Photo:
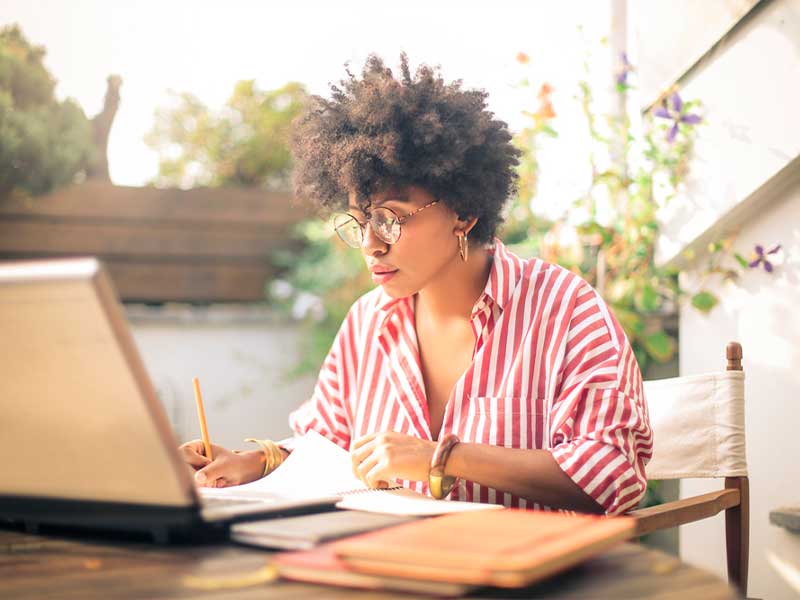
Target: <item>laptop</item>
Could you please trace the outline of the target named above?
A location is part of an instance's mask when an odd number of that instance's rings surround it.
[[[102,264],[95,258],[0,263],[0,454],[3,458],[0,482],[0,521],[23,523],[30,532],[47,525],[129,532],[146,532],[160,543],[182,538],[225,536],[232,521],[332,510],[339,497],[300,500],[272,497],[248,501],[232,498],[202,498],[195,486],[191,468],[179,457],[178,443],[137,350],[115,290]]]

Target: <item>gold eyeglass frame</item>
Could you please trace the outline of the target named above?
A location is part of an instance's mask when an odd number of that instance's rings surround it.
[[[360,243],[356,246],[349,243],[338,230],[348,222],[343,223],[338,226],[334,224],[334,229],[341,240],[350,247],[355,248],[359,248],[363,247],[365,236],[365,230],[368,224],[372,227],[373,231],[380,240],[387,244],[392,245],[397,243],[400,239],[402,235],[402,226],[408,219],[422,211],[438,203],[440,200],[435,200],[405,215],[399,215],[393,209],[383,206],[374,207],[377,209],[387,210],[395,216],[397,223],[401,228],[396,240],[390,241],[384,239],[370,217],[367,222],[362,224],[357,218],[348,212],[341,212],[336,214],[347,216],[359,225],[361,238]]]

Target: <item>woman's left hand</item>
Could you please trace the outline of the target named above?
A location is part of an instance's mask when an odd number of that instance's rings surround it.
[[[421,439],[407,435],[394,432],[383,432],[366,435],[356,440],[351,449],[353,474],[371,488],[384,487],[395,478],[414,481],[427,481],[432,457],[436,446],[436,442]]]

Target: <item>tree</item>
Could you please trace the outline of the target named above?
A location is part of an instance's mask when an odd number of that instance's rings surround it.
[[[288,186],[291,169],[289,139],[291,122],[302,110],[307,95],[303,85],[293,82],[273,91],[260,91],[253,80],[246,80],[236,84],[232,95],[221,112],[214,114],[199,99],[188,93],[175,94],[177,102],[175,108],[159,109],[156,113],[156,123],[145,139],[146,143],[159,153],[159,173],[153,182],[157,185],[182,187],[235,185],[240,186],[257,186],[274,189]]]
[[[57,186],[70,182],[85,169],[93,154],[91,126],[81,108],[71,98],[59,103],[54,97],[55,81],[43,64],[46,49],[29,44],[17,24],[0,28],[0,198],[15,189],[32,194],[43,194]]]

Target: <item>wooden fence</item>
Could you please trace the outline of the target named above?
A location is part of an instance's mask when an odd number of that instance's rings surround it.
[[[295,205],[290,195],[250,189],[210,188],[187,190],[115,186],[107,182],[89,180],[60,190],[48,196],[22,199],[16,198],[0,200],[0,260],[97,255],[106,264],[122,299],[126,301],[161,302],[170,301],[204,302],[264,300],[264,286],[274,274],[272,255],[276,250],[298,248],[290,238],[291,226],[308,216],[308,212]]]

